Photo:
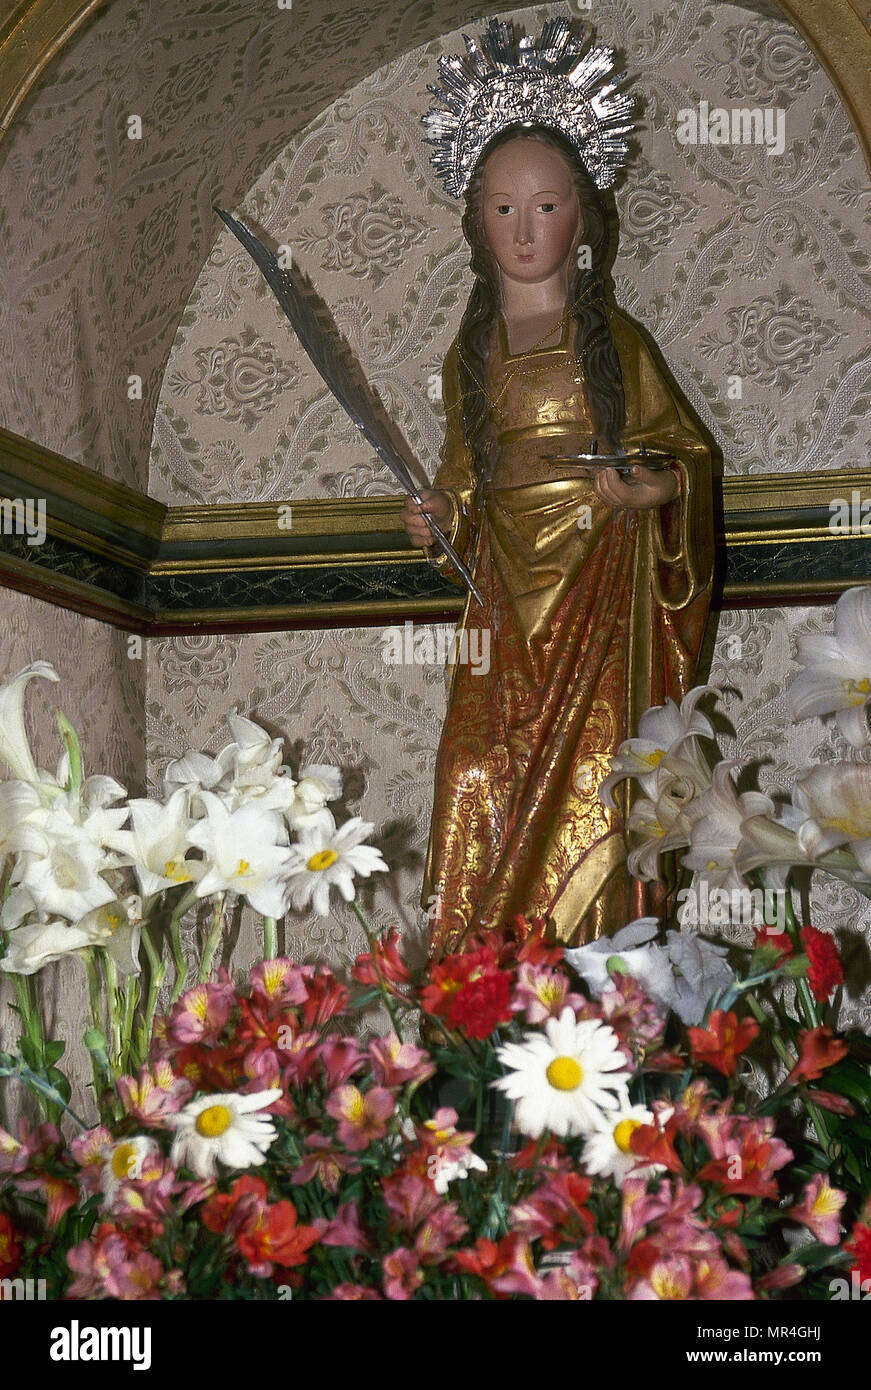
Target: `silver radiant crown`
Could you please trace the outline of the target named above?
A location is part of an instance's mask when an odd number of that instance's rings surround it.
[[[600,190],[612,185],[626,160],[634,99],[616,90],[628,79],[614,76],[614,49],[588,45],[564,17],[545,22],[537,44],[531,37],[515,38],[512,25],[493,19],[478,41],[463,35],[469,56],[443,56],[439,61],[440,86],[427,86],[439,102],[422,119],[428,130],[425,140],[436,148],[431,159],[450,196],[462,196],[482,151],[492,138],[511,125],[541,125],[562,133],[573,145]]]

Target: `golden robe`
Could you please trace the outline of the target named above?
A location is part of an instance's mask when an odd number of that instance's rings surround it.
[[[451,539],[475,575],[485,608],[469,595],[456,644],[447,715],[438,752],[433,813],[422,900],[431,920],[433,956],[463,950],[466,936],[509,922],[517,913],[550,917],[561,941],[573,946],[617,930],[651,906],[651,894],[626,872],[625,789],[619,813],[603,807],[597,794],[620,742],[635,734],[642,712],[670,696],[679,701],[691,686],[707,616],[713,565],[711,455],[686,407],[671,393],[636,327],[614,308],[609,321],[622,369],[627,415],[622,444],[628,450],[642,442],[672,452],[681,490],[674,502],[648,510],[615,510],[595,491],[594,482],[553,464],[544,455],[588,451],[593,434],[580,361],[571,354],[575,323],[568,321],[560,346],[510,355],[504,318],[497,319],[488,365],[490,477],[478,484],[462,430],[456,341],[447,355],[442,383],[448,429],[434,486],[448,491],[454,507]],[[481,658],[489,632],[489,670]],[[437,566],[457,579],[443,556]]]

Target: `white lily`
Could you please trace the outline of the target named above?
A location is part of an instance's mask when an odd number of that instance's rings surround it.
[[[795,785],[792,795],[793,804],[807,816],[796,832],[798,846],[813,861],[847,844],[866,879],[871,877],[871,765],[837,763],[815,767]]]
[[[0,782],[0,863],[5,855],[23,851],[44,853],[46,849],[46,839],[39,830],[29,822],[30,815],[41,806],[39,793],[32,784],[21,781]]]
[[[652,997],[659,998],[670,995],[672,986],[672,968],[665,949],[652,940],[659,928],[659,920],[653,917],[644,917],[637,920],[620,929],[613,937],[600,937],[585,946],[564,951],[564,958],[595,994],[614,988],[614,981],[608,969],[608,961],[618,957],[628,974],[638,981]]]
[[[292,862],[291,852],[286,843],[287,833],[279,814],[248,802],[232,812],[214,792],[200,792],[199,796],[206,810],[204,818],[194,823],[187,832],[187,841],[204,851],[206,859],[206,871],[197,886],[197,897],[204,898],[223,891],[231,891],[245,897],[252,907],[266,917],[281,918],[286,912],[286,883]]]
[[[91,944],[88,934],[79,927],[64,921],[54,920],[21,926],[9,933],[5,954],[0,962],[0,969],[7,973],[32,975],[48,964]]]
[[[294,804],[288,809],[287,820],[291,828],[296,830],[320,828],[328,832],[336,826],[331,812],[327,808],[327,803],[340,797],[342,792],[342,778],[340,770],[330,765],[311,764],[301,769],[299,782],[296,786]]]
[[[863,748],[871,742],[871,733],[866,712],[871,700],[871,586],[860,586],[845,591],[836,604],[834,618],[834,634],[814,634],[798,638],[798,660],[807,668],[799,674],[789,689],[789,701],[793,717],[798,720],[833,714],[843,735],[854,748]]]
[[[168,766],[164,775],[164,787],[168,796],[181,789],[197,794],[210,790],[221,798],[231,811],[248,802],[255,802],[263,809],[286,811],[295,803],[295,784],[289,768],[282,764],[283,742],[281,738],[273,738],[261,726],[242,716],[231,713],[227,718],[236,740],[226,746],[213,758],[198,752],[191,752]]]
[[[644,881],[659,878],[659,858],[663,854],[689,845],[693,821],[699,813],[701,795],[710,781],[710,770],[690,767],[681,759],[676,766],[669,755],[658,766],[655,773],[655,800],[642,796],[632,806],[628,821],[628,828],[636,843],[626,859],[629,872]]]
[[[62,917],[71,922],[78,922],[89,912],[114,900],[116,893],[101,875],[101,871],[113,866],[114,862],[77,827],[72,827],[75,833],[61,835],[46,834],[47,848],[44,854],[25,853],[14,867],[11,881],[28,891],[38,912],[50,917]]]
[[[734,975],[726,960],[727,948],[710,941],[693,930],[684,932],[672,930],[666,933],[666,951],[673,970],[671,996],[665,1001],[688,1027],[701,1023],[709,1001],[715,993],[729,988],[734,982]]]
[[[300,831],[298,842],[291,846],[290,878],[288,885],[290,905],[296,910],[302,910],[311,905],[319,916],[328,916],[330,888],[336,885],[345,901],[350,902],[355,898],[354,874],[367,878],[371,873],[389,869],[379,850],[362,842],[374,828],[374,824],[353,816],[339,828],[329,831],[317,826],[306,828]]]
[[[61,679],[48,661],[37,661],[22,670],[8,682],[0,687],[0,760],[7,764],[15,778],[26,782],[37,783],[39,778],[23,719],[23,705],[24,695],[28,682],[37,676],[57,683]]]
[[[726,961],[727,949],[693,932],[668,931],[664,945],[652,941],[660,926],[656,918],[649,917],[636,920],[609,938],[602,937],[586,946],[564,952],[564,958],[597,995],[616,987],[607,965],[609,958],[618,957],[628,974],[638,981],[651,999],[676,1013],[688,1026],[701,1022],[709,999],[717,991],[729,987],[735,978]]]
[[[165,770],[163,778],[165,794],[169,797],[178,790],[196,792],[212,790],[218,786],[226,776],[231,765],[232,745],[213,758],[201,752],[191,751],[180,759],[170,762]]]
[[[652,799],[656,794],[656,771],[664,759],[681,757],[688,760],[692,770],[680,767],[681,774],[695,777],[696,771],[703,774],[706,767],[693,741],[698,737],[714,738],[714,731],[708,719],[695,709],[699,699],[707,693],[715,692],[715,688],[702,685],[689,691],[679,706],[671,698],[667,698],[664,705],[650,708],[640,717],[637,736],[624,741],[612,761],[612,770],[602,783],[599,792],[602,803],[614,810],[613,787],[624,778],[633,777],[639,781],[645,796]]]
[[[811,862],[809,856],[799,847],[796,831],[806,819],[806,814],[791,806],[777,806],[773,815],[759,815],[745,818],[741,826],[741,838],[735,853],[735,870],[743,879],[755,869],[762,868],[767,885],[781,889],[785,888],[790,868]]]
[[[690,834],[690,852],[684,856],[682,862],[686,867],[704,873],[711,888],[741,888],[745,882],[735,866],[735,854],[741,839],[743,822],[750,817],[775,815],[775,805],[769,797],[758,791],[737,792],[731,774],[736,764],[722,761],[713,769],[711,786],[700,795]]]
[[[267,731],[253,721],[231,713],[227,718],[235,738],[232,756],[232,773],[226,792],[231,809],[253,800],[264,809],[287,810],[293,806],[295,798],[295,783],[288,767],[282,765],[283,743],[282,738],[271,738]]]
[[[89,945],[103,947],[114,960],[123,975],[140,974],[139,951],[142,924],[141,901],[138,895],[129,895],[121,900],[116,900],[89,913],[77,924],[78,929],[86,934]]]
[[[177,884],[199,881],[206,870],[202,861],[186,857],[190,849],[187,833],[194,823],[188,811],[189,796],[187,790],[179,789],[173,793],[165,804],[147,799],[135,799],[130,802],[132,829],[127,831],[118,830],[109,840],[111,847],[121,853],[124,861],[133,865],[143,896],[149,897]]]

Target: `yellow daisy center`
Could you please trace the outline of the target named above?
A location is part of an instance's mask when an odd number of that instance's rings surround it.
[[[307,868],[311,871],[322,871],[330,867],[339,857],[335,850],[327,848],[317,852],[311,856],[307,863]]]
[[[631,1153],[630,1142],[631,1136],[640,1126],[640,1121],[630,1118],[621,1121],[614,1129],[613,1136],[615,1144],[619,1151],[625,1154]]]
[[[232,1122],[232,1114],[226,1106],[219,1104],[205,1108],[196,1118],[195,1127],[200,1135],[207,1138],[214,1138],[223,1134],[230,1126]]]
[[[131,1143],[123,1143],[113,1153],[110,1166],[114,1177],[120,1180],[130,1177],[135,1166],[137,1157],[137,1151],[135,1145]]]
[[[236,876],[242,876],[246,875],[250,872],[251,868],[250,862],[240,858],[236,871]]]
[[[579,1063],[572,1057],[560,1056],[553,1059],[547,1068],[546,1073],[547,1080],[552,1087],[558,1090],[565,1091],[576,1090],[583,1080],[583,1071]]]

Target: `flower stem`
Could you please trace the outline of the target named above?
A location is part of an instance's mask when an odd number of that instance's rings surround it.
[[[118,986],[118,975],[116,962],[110,953],[101,950],[103,971],[106,987],[106,996],[109,1016],[110,1046],[109,1054],[114,1076],[120,1063],[122,1047],[122,1011]]]
[[[143,930],[141,939],[149,962],[149,981],[143,1014],[138,1026],[135,1053],[136,1065],[143,1066],[149,1053],[158,993],[166,972],[166,963],[159,957],[147,927]]]
[[[123,990],[124,1005],[123,1012],[122,1041],[121,1054],[118,1061],[119,1075],[127,1072],[133,1050],[134,1017],[140,993],[139,977],[131,974],[125,976]]]
[[[198,983],[202,983],[210,979],[215,956],[224,928],[224,908],[226,893],[222,892],[216,895],[209,928],[198,973]]]
[[[192,888],[179,899],[172,911],[169,927],[169,939],[175,974],[175,978],[170,1006],[176,1002],[184,990],[187,980],[187,964],[180,937],[180,921],[190,907],[196,900],[196,889]]]
[[[277,933],[277,926],[275,917],[264,917],[263,924],[264,946],[264,960],[272,960],[276,958],[278,954]]]

